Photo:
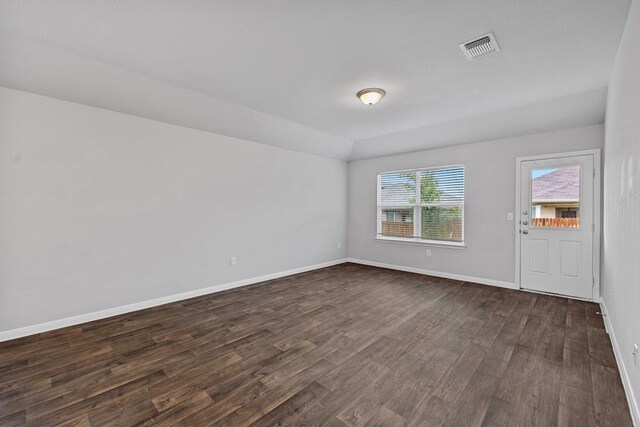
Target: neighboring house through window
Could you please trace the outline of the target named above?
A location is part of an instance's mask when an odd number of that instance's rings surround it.
[[[531,189],[531,227],[578,228],[580,223],[580,165],[569,165],[555,168],[534,170],[532,174]]]

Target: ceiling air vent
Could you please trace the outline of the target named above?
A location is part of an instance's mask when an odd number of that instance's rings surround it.
[[[500,49],[492,32],[477,38],[476,38],[459,45],[468,60],[473,60],[479,57],[491,54],[499,51]]]

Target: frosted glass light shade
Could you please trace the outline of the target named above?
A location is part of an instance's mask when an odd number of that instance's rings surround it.
[[[366,105],[374,105],[380,101],[385,94],[385,90],[378,88],[368,88],[362,90],[357,93],[357,97]]]

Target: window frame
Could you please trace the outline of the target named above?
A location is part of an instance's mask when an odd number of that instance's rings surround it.
[[[381,241],[438,246],[461,248],[466,248],[465,218],[466,212],[466,169],[464,164],[447,165],[395,170],[381,171],[377,173],[376,197],[377,201],[376,212],[376,240]],[[462,168],[463,174],[463,198],[462,203],[433,203],[395,204],[387,204],[383,205],[381,201],[381,179],[383,174],[396,173],[403,173],[429,171],[445,169],[450,168]],[[424,239],[421,237],[412,237],[386,236],[382,235],[382,211],[385,209],[402,209],[413,208],[414,235],[420,236],[422,231],[421,226],[422,208],[427,207],[448,207],[462,206],[462,241],[457,241]],[[416,179],[416,201],[421,201],[420,186],[420,180],[417,174]]]

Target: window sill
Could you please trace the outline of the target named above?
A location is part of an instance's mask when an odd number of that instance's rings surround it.
[[[467,245],[463,242],[452,242],[432,240],[428,240],[411,238],[393,237],[381,236],[377,236],[375,239],[382,242],[409,244],[425,245],[430,246],[446,247],[454,249],[465,249]]]

